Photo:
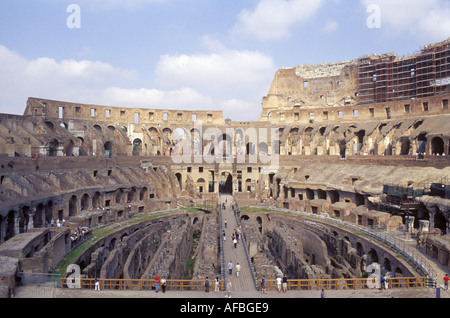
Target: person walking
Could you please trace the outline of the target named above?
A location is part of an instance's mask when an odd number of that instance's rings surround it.
[[[160,288],[160,278],[158,274],[157,274],[154,280],[155,286],[155,290],[157,294]]]
[[[281,289],[282,279],[279,275],[276,279],[277,288],[278,292],[281,292]]]
[[[241,268],[241,267],[239,263],[238,262],[235,268],[236,270],[236,277],[239,277],[240,272]]]
[[[233,265],[232,261],[230,259],[229,265],[228,263],[229,275],[232,275]]]
[[[100,291],[100,286],[99,279],[97,278],[95,278],[95,291]]]
[[[442,289],[447,290],[448,290],[449,279],[448,274],[445,274],[444,279],[443,277],[444,283],[444,288]]]
[[[165,293],[166,289],[166,280],[167,279],[163,278],[161,280],[161,288],[163,293]]]
[[[226,295],[225,297],[231,298],[232,286],[231,280],[229,279],[228,278],[226,289]]]
[[[209,281],[208,277],[206,277],[205,280],[205,293],[209,293],[210,282]]]
[[[287,291],[287,277],[285,274],[282,279],[282,284],[283,292],[286,293]]]
[[[216,293],[220,291],[220,282],[219,277],[216,277],[215,280],[215,291]]]
[[[263,276],[261,280],[261,290],[263,294],[267,294],[265,281],[265,277]]]
[[[326,294],[324,289],[322,289],[321,294],[321,298],[326,298]]]

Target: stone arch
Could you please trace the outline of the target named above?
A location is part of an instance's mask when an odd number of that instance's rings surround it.
[[[89,201],[90,199],[89,194],[85,193],[81,198],[80,204],[80,211],[89,210],[90,206]]]
[[[377,252],[373,247],[368,253],[368,263],[369,265],[373,263],[378,263],[379,261],[379,257]]]
[[[128,191],[127,196],[127,203],[130,203],[136,201],[137,191],[135,187],[133,187]]]
[[[78,215],[77,214],[78,209],[77,208],[78,199],[76,195],[72,195],[70,199],[69,200],[69,217],[74,216]],[[50,219],[54,217],[52,215]]]
[[[400,147],[400,155],[409,155],[411,151],[411,143],[408,137],[401,137],[399,141]]]
[[[147,187],[143,187],[140,192],[139,195],[139,200],[142,201],[146,201],[148,197],[148,189]]]
[[[58,148],[59,144],[58,140],[54,139],[50,140],[47,145],[48,152],[48,156],[57,156]]]
[[[104,143],[104,147],[105,155],[106,158],[111,158],[113,153],[113,145],[111,141],[108,141]]]
[[[132,155],[135,156],[141,156],[142,154],[142,140],[139,138],[137,138],[133,140],[132,151]]]
[[[31,212],[31,210],[29,206],[23,206],[19,214],[19,233],[26,233],[28,230],[29,223]]]
[[[92,208],[95,209],[100,208],[102,204],[101,203],[101,193],[98,191],[96,191],[92,199]]]
[[[200,177],[197,181],[197,188],[199,193],[203,193],[206,192],[206,184],[205,179],[201,178]]]
[[[182,183],[183,185],[182,181],[182,177],[181,173],[176,173],[175,175],[179,185],[181,191],[182,189],[183,191]]]
[[[44,225],[44,217],[45,219],[44,210],[44,205],[41,203],[39,203],[34,214],[33,219],[33,224],[34,228],[42,228]]]
[[[426,148],[427,140],[426,133],[420,133],[417,137],[417,152],[420,153],[426,153]]]
[[[4,239],[5,241],[15,236],[16,235],[15,226],[15,221],[16,211],[12,210],[10,210],[6,218],[6,224],[5,229],[6,227]]]
[[[441,155],[445,153],[444,146],[444,140],[440,137],[437,136],[437,137],[432,138],[431,143],[431,153],[437,155]]]

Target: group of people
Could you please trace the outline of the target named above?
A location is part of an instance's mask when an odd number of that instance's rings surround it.
[[[278,292],[279,292],[283,291],[284,293],[287,292],[287,276],[285,275],[283,275],[283,277],[278,276],[276,280],[277,288]]]
[[[71,238],[71,247],[73,248],[79,244],[81,242],[91,235],[91,229],[88,227],[79,227],[77,230],[72,233]]]
[[[155,277],[154,281],[155,287],[155,292],[158,293],[160,289],[161,289],[164,294],[166,291],[167,283],[166,285],[166,280],[165,278],[161,278],[158,274]]]
[[[65,219],[61,220],[61,221],[58,219],[57,218],[56,227],[61,228],[62,228],[65,222]],[[55,227],[55,221],[52,219],[51,218],[50,225],[52,228]]]

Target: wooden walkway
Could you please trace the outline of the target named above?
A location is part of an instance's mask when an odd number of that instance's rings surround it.
[[[219,199],[219,204],[225,204],[225,209],[222,209],[222,225],[226,235],[226,238],[224,242],[224,257],[226,274],[225,277],[226,280],[230,279],[232,284],[232,292],[256,291],[255,283],[252,274],[245,249],[240,237],[238,242],[235,248],[232,238],[232,234],[237,226],[237,222],[231,205],[234,204],[234,198],[230,195],[222,195]],[[239,263],[241,267],[239,276],[237,278],[235,266]],[[233,265],[232,275],[229,275],[228,266],[231,261]],[[225,219],[227,223],[227,225],[225,229]],[[223,236],[221,236],[222,240]]]

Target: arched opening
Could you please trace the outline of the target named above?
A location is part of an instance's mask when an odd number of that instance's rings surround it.
[[[422,133],[418,135],[417,140],[417,152],[420,153],[425,153],[426,151],[426,146],[427,140],[426,133]]]
[[[145,187],[143,188],[142,188],[139,194],[139,200],[142,201],[146,201],[148,197],[148,189],[149,188]]]
[[[368,253],[368,264],[376,263],[380,262],[379,261],[378,255],[375,249],[371,249]]]
[[[439,208],[435,208],[434,218],[433,220],[434,228],[437,228],[441,230],[442,232],[442,233],[446,234],[447,228],[447,221],[444,214],[442,212]]]
[[[231,174],[232,173],[226,172],[225,175],[227,177],[219,181],[219,192],[222,194],[233,194],[233,178]]]
[[[338,144],[339,145],[339,149],[340,157],[342,158],[346,158],[346,144],[345,140],[340,140]]]
[[[134,187],[130,189],[127,195],[127,203],[130,203],[135,201],[136,199],[137,192],[135,188]]]
[[[80,211],[88,210],[89,208],[89,196],[87,193],[82,196],[81,201]]]
[[[118,203],[123,203],[123,201],[124,191],[122,189],[118,189],[117,191],[116,189],[115,198],[115,202]]]
[[[57,156],[57,152],[59,144],[59,143],[55,138],[48,143],[48,156]]]
[[[137,138],[133,140],[133,144],[132,153],[133,156],[141,156],[142,154],[142,140],[138,138]]]
[[[204,179],[203,178],[199,178],[197,181],[197,188],[199,193],[204,193],[205,191],[206,184]]]
[[[356,153],[359,154],[363,147],[365,135],[365,130],[361,130],[354,134],[357,136],[357,144]]]
[[[5,241],[15,236],[15,211],[11,210],[8,214],[8,215],[6,219],[6,226],[5,237]]]
[[[101,193],[97,191],[94,195],[92,199],[92,208],[95,209],[101,208],[102,204],[101,203]]]
[[[105,156],[107,158],[112,158],[112,143],[109,141],[108,141],[104,144]]]
[[[431,142],[432,154],[436,155],[440,155],[444,154],[444,142],[442,138],[440,137],[434,137]]]
[[[74,216],[76,216],[77,212],[77,197],[74,195],[73,194],[69,200],[69,217]]]
[[[401,137],[400,140],[400,144],[401,148],[400,151],[400,155],[409,155],[410,151],[411,144],[409,138],[407,137]]]
[[[332,204],[337,203],[335,202],[339,202],[340,198],[339,197],[339,192],[335,190],[329,192],[329,197]]]
[[[183,190],[182,185],[182,177],[181,173],[176,173],[175,175],[177,179],[180,189],[181,190]]]
[[[39,204],[36,208],[36,211],[33,218],[33,224],[34,228],[42,228],[44,224],[43,225],[44,215],[44,208],[43,204]]]

